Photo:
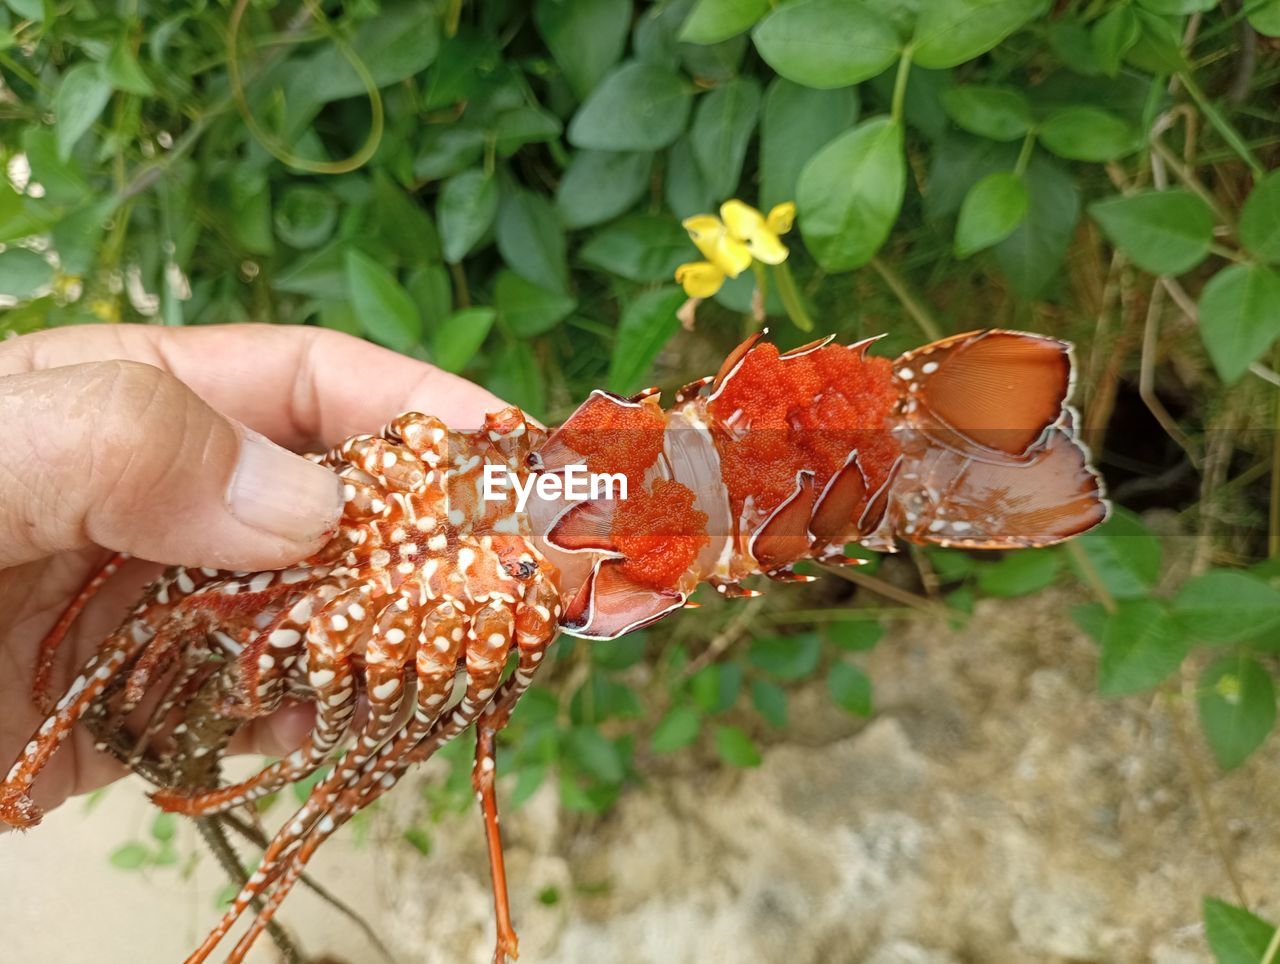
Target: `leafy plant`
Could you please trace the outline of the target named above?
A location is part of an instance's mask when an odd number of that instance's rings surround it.
[[[744,333],[768,323],[784,348],[809,340],[809,326],[850,341],[887,331],[883,353],[991,323],[1059,334],[1079,345],[1081,419],[1120,505],[1107,525],[1065,548],[984,558],[945,549],[919,552],[909,590],[863,569],[861,591],[960,624],[983,597],[1015,598],[1074,581],[1092,597],[1074,616],[1099,646],[1099,690],[1116,698],[1155,689],[1169,706],[1195,706],[1208,748],[1224,769],[1243,765],[1273,730],[1280,595],[1280,552],[1280,487],[1256,484],[1274,469],[1280,293],[1280,172],[1276,171],[1277,0],[1218,5],[1205,0],[930,0],[910,5],[871,0],[536,0],[532,3],[384,0],[316,4],[134,5],[90,11],[71,4],[10,0],[0,6],[0,160],[0,334],[84,322],[210,323],[249,320],[336,327],[465,374],[544,419],[557,420],[595,387],[629,393],[654,380],[672,386],[713,369]],[[836,705],[859,717],[872,711],[872,686],[858,659],[879,640],[886,611],[868,606],[787,613],[802,591],[774,590],[754,623],[715,601],[665,628],[600,646],[563,639],[507,735],[501,752],[522,800],[550,778],[567,808],[604,809],[652,755],[696,751],[745,767],[789,720],[790,691],[820,681]],[[681,222],[733,199],[796,216],[785,263],[713,276],[694,313],[674,275],[702,257]],[[1246,910],[1207,901],[1207,939],[1221,961],[1256,960],[1268,927]],[[469,800],[468,749],[459,743],[448,780],[427,790],[433,814]],[[164,839],[121,847],[115,862],[140,868],[169,858]],[[1162,536],[1130,506],[1179,514]],[[417,827],[406,840],[427,849],[429,832]]]

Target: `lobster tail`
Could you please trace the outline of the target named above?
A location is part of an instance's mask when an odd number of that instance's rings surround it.
[[[1076,436],[1073,413],[1067,403],[1074,377],[1070,345],[1034,334],[994,330],[955,336],[902,355],[894,364],[894,374],[903,394],[894,417],[904,460],[893,487],[887,516],[893,534],[910,541],[989,549],[1043,546],[1058,542],[1098,525],[1108,513],[1101,478],[1089,467],[1087,450]]]

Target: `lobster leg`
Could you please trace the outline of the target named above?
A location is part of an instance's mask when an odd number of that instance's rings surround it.
[[[130,557],[127,553],[118,553],[111,556],[107,561],[89,580],[76,596],[50,631],[40,643],[32,686],[32,694],[37,706],[46,714],[52,711],[52,701],[48,692],[56,653],[66,635],[87,603]]]
[[[494,957],[495,964],[505,964],[510,959],[518,959],[518,938],[511,921],[503,850],[501,838],[495,784],[495,729],[482,721],[478,726],[474,768],[472,779],[484,820],[493,894],[497,935]]]
[[[469,628],[465,612],[451,601],[439,605],[423,620],[416,659],[418,684],[416,713],[378,753],[359,742],[342,757],[331,774],[313,788],[307,801],[268,845],[256,870],[219,923],[186,963],[197,964],[207,959],[247,907],[268,888],[295,868],[299,877],[306,859],[297,862],[302,844],[313,827],[324,839],[339,827],[337,809],[343,794],[360,783],[375,762],[404,751],[430,732],[448,698]],[[294,881],[282,880],[267,907],[259,915],[262,927],[271,916]]]
[[[153,801],[163,809],[192,816],[204,816],[226,811],[265,796],[291,781],[302,778],[317,769],[347,731],[356,709],[356,681],[350,656],[352,639],[360,636],[371,621],[366,590],[361,586],[335,596],[311,621],[306,634],[309,681],[316,694],[317,711],[316,722],[307,743],[282,760],[265,768],[246,780],[224,787],[192,793],[176,788],[160,789],[152,795]],[[258,656],[258,667],[266,673],[276,668],[277,648]],[[289,634],[280,640],[290,646],[296,643],[297,631],[284,630]],[[264,682],[257,685],[259,689],[271,685]]]
[[[551,610],[559,608],[550,583],[539,583],[534,597],[543,596],[545,602],[522,605],[518,611],[515,625],[519,656],[515,672],[503,683],[496,697],[483,713],[478,724],[473,783],[484,819],[494,901],[497,937],[493,964],[505,964],[508,959],[518,959],[518,938],[511,922],[505,867],[496,794],[496,735],[508,722],[516,704],[526,691],[556,632],[556,627],[549,617]]]
[[[473,619],[466,653],[467,687],[462,699],[448,716],[438,719],[431,727],[424,742],[436,748],[451,740],[472,724],[495,696],[512,640],[514,621],[510,608],[501,602],[492,602],[485,605]],[[299,878],[315,850],[358,811],[366,807],[396,784],[408,766],[397,765],[394,750],[371,758],[360,783],[345,790],[330,813],[313,826],[276,885],[267,903],[229,957],[229,961],[240,962]]]
[[[175,577],[156,581],[148,597],[86,663],[79,674],[34,734],[0,785],[0,820],[18,828],[29,828],[39,823],[42,814],[29,797],[31,786],[52,755],[71,733],[76,723],[154,641],[180,638],[189,633],[192,624],[179,606],[195,588],[195,580],[179,569]]]

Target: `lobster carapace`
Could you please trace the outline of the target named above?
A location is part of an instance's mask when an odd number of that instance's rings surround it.
[[[560,630],[599,641],[614,638],[680,609],[704,581],[728,596],[746,594],[740,580],[761,573],[784,580],[803,558],[844,564],[847,542],[891,552],[896,540],[980,549],[1035,547],[1059,542],[1099,524],[1107,514],[1101,483],[1073,429],[1071,346],[1040,335],[994,330],[957,335],[890,360],[867,353],[871,341],[843,347],[826,340],[784,353],[757,335],[739,346],[714,376],[689,384],[665,410],[655,389],[628,398],[598,391],[549,435],[513,407],[488,416],[483,429],[461,433],[417,412],[397,417],[378,435],[354,436],[317,459],[342,477],[346,502],[339,531],[319,553],[289,570],[251,573],[176,567],[165,572],[71,684],[0,784],[0,821],[30,827],[41,816],[28,794],[37,773],[83,715],[117,727],[151,689],[161,693],[133,753],[177,775],[193,757],[221,756],[234,729],[289,702],[314,702],[316,725],[304,745],[245,781],[227,786],[164,785],[152,796],[162,808],[199,816],[232,811],[311,773],[336,756],[334,767],[277,834],[222,921],[189,960],[204,961],[250,905],[257,914],[230,955],[240,961],[298,879],[313,851],[351,816],[394,786],[406,770],[470,726],[478,731],[474,780],[488,835],[498,926],[497,961],[517,952],[508,911],[494,787],[494,741]],[[606,482],[579,495],[570,483],[577,471]],[[44,666],[71,620],[63,618],[45,643]],[[368,703],[368,715],[355,726],[359,699]]]

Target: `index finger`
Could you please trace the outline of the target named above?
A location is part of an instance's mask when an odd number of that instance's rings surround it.
[[[188,327],[165,327],[142,325],[94,325],[55,329],[0,343],[0,376],[86,362],[118,359],[152,364],[174,374],[214,408],[292,449],[329,444],[357,432],[373,432],[395,415],[412,409],[439,417],[453,429],[479,428],[485,413],[501,409],[505,403],[477,385],[435,367],[335,331],[315,327],[237,324]]]

